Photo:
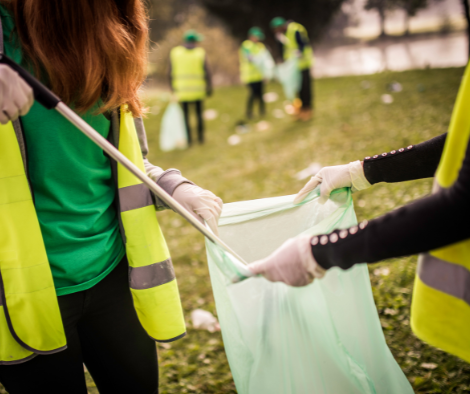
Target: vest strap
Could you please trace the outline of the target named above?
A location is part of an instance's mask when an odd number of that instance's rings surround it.
[[[119,189],[119,196],[120,208],[121,212],[123,212],[145,207],[148,206],[153,205],[153,203],[150,192],[144,183],[134,185],[125,187]]]
[[[130,286],[132,289],[141,290],[159,286],[170,282],[176,278],[171,259],[169,258],[162,262],[140,267],[129,267],[129,276]]]
[[[464,301],[470,306],[470,272],[466,267],[445,261],[428,253],[420,255],[417,271],[419,277],[424,284],[435,289]]]

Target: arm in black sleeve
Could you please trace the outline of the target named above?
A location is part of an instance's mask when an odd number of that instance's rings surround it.
[[[353,227],[348,230],[337,230],[322,241],[322,237],[312,239],[312,251],[315,258],[320,265],[326,269],[336,266],[346,269],[355,264],[363,262],[371,263],[390,258],[425,252],[455,243],[470,238],[470,227],[467,222],[470,215],[470,144],[468,145],[464,161],[457,180],[450,188],[441,190],[437,193],[396,210],[372,221],[367,225],[363,224]]]
[[[391,183],[432,177],[437,169],[444,146],[447,134],[445,133],[422,143],[376,155],[364,158],[364,173],[367,180],[372,184],[383,182]]]
[[[296,30],[295,35],[296,42],[301,53],[302,52],[303,52],[305,45],[304,41],[303,40],[299,31],[297,31]]]

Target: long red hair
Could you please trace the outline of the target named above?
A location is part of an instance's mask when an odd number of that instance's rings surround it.
[[[56,94],[65,102],[73,105],[78,112],[83,112],[91,108],[101,98],[103,103],[100,109],[100,113],[126,104],[135,117],[141,115],[143,107],[138,95],[138,91],[145,77],[147,60],[148,23],[146,11],[142,0],[3,0],[14,13],[18,35],[24,54],[33,67],[37,76],[41,75]]]

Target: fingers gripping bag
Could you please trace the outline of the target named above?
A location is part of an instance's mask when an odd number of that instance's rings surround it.
[[[367,265],[361,264],[345,272],[337,268],[329,270],[324,278],[304,287],[296,288],[280,283],[272,283],[261,277],[252,277],[237,283],[232,283],[233,278],[241,275],[233,258],[210,241],[206,241],[209,269],[226,352],[238,393],[247,394],[402,394],[414,393],[410,384],[394,359],[385,341],[372,295]],[[219,222],[220,235],[247,263],[266,257],[289,238],[302,234],[313,234],[327,233],[336,228],[347,228],[357,223],[350,190],[340,189],[333,192],[329,201],[323,205],[318,203],[319,191],[317,187],[301,205],[293,205],[294,195],[226,204]]]
[[[177,102],[170,102],[165,111],[162,118],[160,132],[160,149],[163,151],[171,151],[177,149],[186,149],[188,144],[186,128],[183,111]]]

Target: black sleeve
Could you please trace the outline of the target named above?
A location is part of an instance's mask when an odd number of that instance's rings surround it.
[[[299,31],[297,31],[296,30],[295,35],[296,42],[300,51],[303,52],[305,45],[304,41],[303,40]]]
[[[440,191],[428,197],[421,199],[369,222],[364,222],[347,230],[337,230],[328,235],[312,238],[312,251],[315,258],[320,265],[326,269],[336,266],[346,269],[357,263],[373,263],[384,259],[426,252],[470,238],[470,203],[470,144],[468,144],[465,158],[457,180],[452,187]]]
[[[278,47],[280,55],[280,58],[283,59],[284,57],[284,46],[282,42],[278,40],[277,43],[278,43]]]
[[[391,183],[432,177],[436,171],[444,146],[447,134],[446,133],[422,143],[414,145],[367,157],[364,160],[364,174],[368,181],[372,184],[383,182]]]
[[[170,59],[169,64],[168,74],[169,84],[170,88],[173,93],[174,91],[173,83],[172,72],[172,66],[171,61]]]

